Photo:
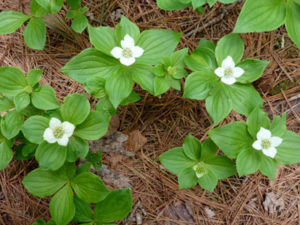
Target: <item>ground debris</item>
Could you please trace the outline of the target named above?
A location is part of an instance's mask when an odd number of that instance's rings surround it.
[[[129,135],[128,140],[126,144],[126,149],[130,150],[131,151],[135,152],[141,149],[147,142],[147,138],[143,136],[139,130],[134,130],[136,131],[132,131]]]
[[[275,194],[272,192],[268,193],[266,193],[265,199],[263,203],[264,209],[271,214],[277,212],[281,212],[284,208],[284,201],[282,197],[277,198]]]
[[[205,211],[207,216],[210,218],[217,216],[216,215],[214,211],[207,207],[205,207]]]

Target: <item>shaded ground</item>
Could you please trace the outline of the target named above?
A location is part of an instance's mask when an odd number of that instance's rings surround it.
[[[300,165],[280,167],[277,178],[272,182],[259,173],[241,178],[233,177],[220,181],[214,193],[206,192],[198,186],[190,190],[179,190],[175,176],[162,169],[156,159],[163,152],[173,147],[181,145],[188,132],[203,140],[207,138],[206,133],[211,127],[211,120],[205,110],[204,103],[180,98],[181,94],[172,90],[159,99],[148,94],[136,87],[137,91],[143,96],[142,100],[136,104],[120,108],[118,113],[120,117],[120,132],[129,133],[138,129],[148,142],[141,149],[126,149],[136,153],[135,157],[122,156],[114,154],[105,154],[104,162],[130,179],[133,187],[133,195],[136,211],[131,218],[141,215],[142,224],[218,224],[235,225],[254,224],[289,225],[298,224],[299,217]],[[118,23],[120,11],[136,23],[142,30],[152,28],[172,29],[184,33],[179,48],[187,47],[194,50],[201,37],[215,42],[233,29],[241,4],[235,5],[235,7],[218,4],[204,14],[198,14],[190,9],[173,12],[160,11],[153,0],[105,0],[86,1],[86,4],[91,10],[93,17],[98,19],[102,16],[104,25],[113,26]],[[287,112],[288,118],[288,128],[300,134],[300,59],[299,52],[290,41],[283,27],[274,32],[242,35],[246,47],[245,56],[272,61],[262,77],[254,84],[265,100],[265,109],[271,116]],[[31,68],[44,68],[44,78],[56,91],[60,99],[72,92],[83,92],[82,87],[57,71],[71,58],[90,45],[86,31],[83,35],[75,34],[69,27],[69,21],[65,21],[63,12],[53,18],[48,18],[48,32],[47,45],[45,51],[34,51],[25,47],[23,40],[23,28],[15,34],[0,37],[0,65],[10,65],[19,67],[27,72]],[[20,181],[30,170],[37,166],[34,161],[24,162],[13,161],[5,171],[0,172],[0,225],[29,225],[38,217],[49,218],[47,199],[38,199],[26,192]],[[29,7],[27,1],[9,0],[1,0],[0,10],[11,9],[26,12]],[[274,205],[263,206],[267,194],[274,192]],[[232,113],[222,124],[237,120],[245,120],[242,116]],[[137,224],[132,221],[128,224]],[[94,21],[94,25],[100,25]],[[275,212],[271,213],[271,207]]]

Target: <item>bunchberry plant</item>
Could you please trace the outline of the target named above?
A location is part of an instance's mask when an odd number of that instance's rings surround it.
[[[231,158],[236,159],[237,169],[239,176],[241,176],[254,173],[259,170],[263,174],[272,179],[275,177],[278,164],[288,165],[289,164],[300,163],[300,136],[290,131],[286,130],[286,117],[285,113],[282,117],[275,116],[272,123],[267,114],[260,109],[255,109],[249,116],[246,123],[242,122],[234,122],[224,126],[209,131],[208,133],[211,138],[226,155]]]
[[[123,189],[111,191],[107,189],[107,188],[98,176],[90,172],[77,170],[74,163],[67,163],[57,171],[51,171],[40,168],[34,170],[27,175],[23,181],[25,188],[31,193],[36,196],[43,198],[43,197],[52,196],[49,206],[51,215],[53,219],[49,224],[62,225],[67,225],[70,221],[78,222],[81,224],[107,224],[122,219],[127,216],[131,209],[132,203],[131,193],[130,189]],[[94,209],[94,214],[92,213],[92,209],[89,203],[96,203]],[[47,224],[40,220],[36,224]]]
[[[236,1],[236,0],[194,0],[158,0],[157,3],[159,8],[167,10],[177,10],[186,8],[190,6],[194,6],[192,7],[199,12],[204,12],[204,9],[201,7],[205,4],[209,4],[210,8],[211,7],[217,2],[220,2],[226,4],[232,3]]]
[[[235,27],[234,32],[239,33],[256,32],[260,32],[271,31],[276,29],[284,24],[289,35],[293,42],[300,48],[300,12],[300,0],[263,0],[265,1],[257,0],[246,0],[238,19]]]
[[[162,62],[158,64],[153,68],[153,72],[155,76],[154,81],[154,92],[156,96],[159,96],[169,90],[171,87],[177,90],[181,90],[180,80],[188,75],[187,71],[185,70],[185,66],[184,59],[188,52],[188,49],[183,49],[173,53],[171,56],[166,56],[162,57],[161,61]]]
[[[86,7],[81,7],[81,0],[67,0],[67,4],[73,9],[68,10],[66,16],[68,18],[69,18],[73,19],[71,27],[73,28],[73,30],[79,33],[82,33],[87,27],[89,23],[89,22],[85,14],[85,13],[90,9],[85,6]]]
[[[203,188],[211,192],[214,190],[216,186],[219,179],[223,179],[234,175],[236,171],[234,163],[229,159],[224,156],[220,155],[216,155],[218,149],[216,145],[209,139],[208,139],[202,143],[196,138],[190,135],[184,140],[183,147],[174,148],[166,152],[159,156],[160,161],[166,169],[178,176],[178,181],[180,189],[186,188],[190,188],[194,187],[197,183]]]
[[[146,30],[141,33],[138,27],[133,23],[123,16],[120,23],[114,29],[102,26],[95,28],[89,25],[89,37],[91,42],[95,48],[90,48],[85,50],[75,57],[60,70],[69,76],[73,79],[83,84],[87,89],[92,80],[97,80],[102,77],[105,81],[105,92],[109,100],[116,109],[132,92],[134,81],[140,85],[144,89],[154,94],[154,75],[152,72],[152,66],[161,62],[161,56],[170,56],[175,49],[180,39],[181,34],[167,30]],[[96,89],[94,84],[91,89]]]
[[[64,99],[64,103],[59,109],[47,115],[37,115],[29,117],[21,128],[24,135],[29,141],[38,145],[35,154],[36,159],[41,167],[45,169],[56,170],[60,168],[66,161],[73,162],[78,158],[83,158],[87,155],[89,148],[86,140],[96,140],[105,135],[107,131],[110,118],[98,111],[90,110],[90,105],[84,94],[73,94],[68,96]]]
[[[184,93],[183,97],[192,99],[201,100],[205,99],[206,103],[206,108],[209,114],[212,118],[215,124],[219,123],[233,110],[244,115],[248,115],[254,108],[262,106],[263,102],[261,97],[251,84],[254,81],[260,78],[269,62],[265,61],[250,59],[241,60],[243,56],[244,48],[244,43],[238,34],[230,34],[221,38],[216,47],[212,42],[205,40],[200,41],[198,48],[189,56],[185,59],[186,64],[191,70],[195,71],[186,79]]]

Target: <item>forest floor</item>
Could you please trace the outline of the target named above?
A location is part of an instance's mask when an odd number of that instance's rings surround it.
[[[244,225],[248,224],[289,225],[300,224],[300,165],[281,166],[275,180],[271,181],[259,173],[241,178],[234,176],[220,181],[214,192],[210,193],[197,186],[193,189],[179,190],[176,177],[162,168],[157,159],[160,154],[171,148],[182,145],[184,138],[190,133],[203,141],[207,137],[206,133],[212,126],[203,101],[194,101],[181,98],[182,92],[171,90],[159,98],[150,95],[136,86],[136,90],[142,97],[141,101],[126,107],[121,107],[118,111],[120,122],[118,130],[130,136],[125,150],[134,152],[136,156],[129,156],[116,153],[104,153],[103,162],[129,179],[133,191],[134,211],[128,224],[137,224],[133,218],[140,218],[143,225],[162,224],[173,224]],[[114,27],[119,21],[121,13],[125,15],[142,29],[170,29],[183,33],[179,48],[195,49],[200,39],[208,39],[216,42],[223,36],[232,31],[241,8],[242,4],[228,5],[217,4],[202,15],[190,9],[170,12],[158,9],[154,0],[84,0],[83,4],[90,8],[90,21],[96,26],[101,25],[97,22],[101,17],[104,25]],[[271,117],[287,112],[287,128],[300,134],[300,56],[299,51],[290,40],[284,27],[275,31],[264,33],[242,35],[246,48],[244,58],[249,57],[271,61],[262,78],[253,84],[264,98],[264,108]],[[58,71],[72,57],[91,45],[86,31],[81,34],[74,33],[70,27],[70,21],[65,19],[65,10],[58,15],[47,18],[47,45],[44,51],[35,51],[26,47],[23,40],[23,27],[17,32],[10,35],[0,36],[0,65],[17,66],[26,72],[34,67],[44,69],[44,79],[55,89],[60,100],[70,93],[79,92],[84,93],[83,87]],[[49,219],[48,198],[40,199],[33,196],[26,191],[21,182],[28,172],[37,166],[34,160],[21,162],[13,161],[8,168],[0,172],[0,225],[30,225],[38,217]],[[29,13],[29,4],[27,0],[0,0],[0,10],[15,10]],[[220,125],[239,120],[246,119],[233,111]],[[123,220],[119,224],[126,224]]]

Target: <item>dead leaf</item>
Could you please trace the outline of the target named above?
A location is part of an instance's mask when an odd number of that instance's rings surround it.
[[[135,130],[129,134],[128,140],[126,146],[126,148],[130,151],[135,151],[133,152],[140,150],[147,142],[147,138],[143,136],[139,130]]]
[[[263,204],[265,210],[270,213],[281,212],[283,210],[284,206],[284,200],[281,198],[283,197],[277,198],[276,195],[272,192],[268,193],[267,193],[264,201]]]

